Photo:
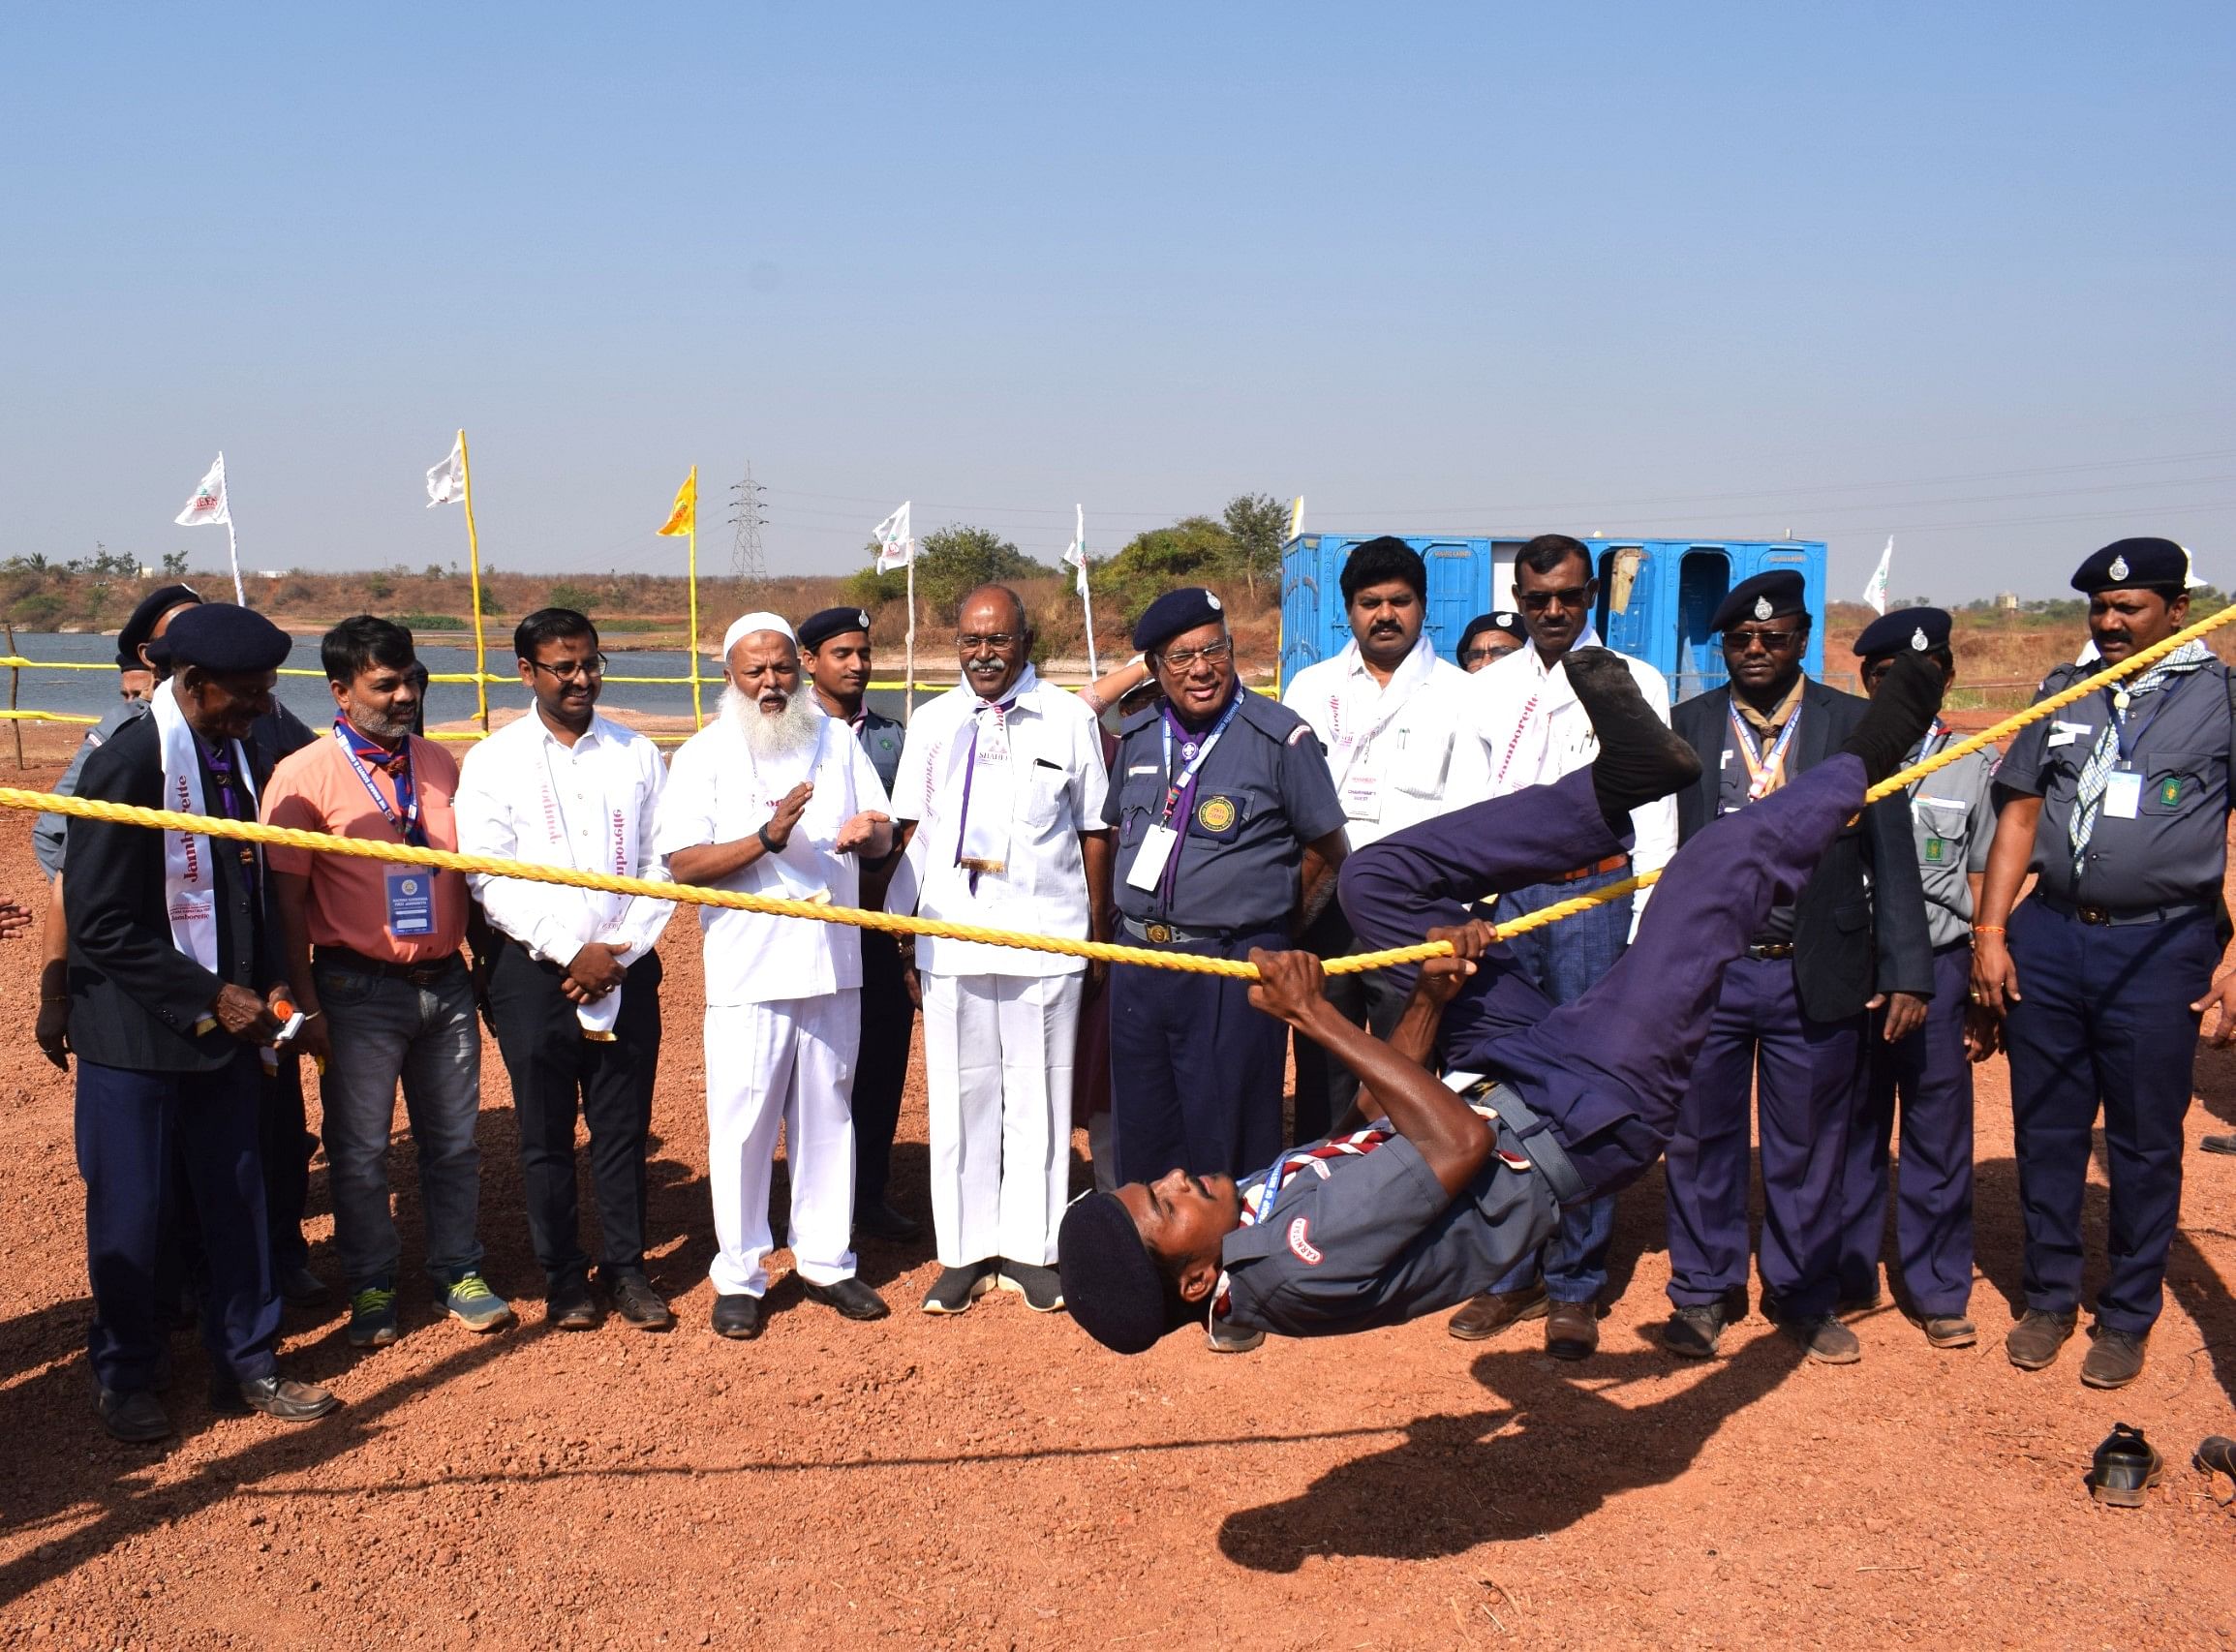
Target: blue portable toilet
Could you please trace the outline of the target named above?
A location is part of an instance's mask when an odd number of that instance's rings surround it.
[[[1825,541],[1593,537],[1580,538],[1592,556],[1601,587],[1596,627],[1607,645],[1649,662],[1666,675],[1678,701],[1721,686],[1726,679],[1722,654],[1708,622],[1732,586],[1761,572],[1787,566],[1802,572],[1810,611],[1817,616],[1804,664],[1812,676],[1822,676],[1826,558]],[[1424,630],[1444,657],[1454,659],[1459,635],[1470,617],[1512,604],[1514,558],[1530,535],[1489,536],[1399,535],[1422,555],[1429,572]],[[1350,634],[1338,581],[1351,551],[1376,535],[1305,535],[1288,542],[1283,565],[1281,678],[1285,683],[1298,669],[1341,651]]]

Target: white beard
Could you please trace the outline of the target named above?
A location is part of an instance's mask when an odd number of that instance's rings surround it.
[[[724,687],[719,708],[721,715],[733,720],[756,760],[774,761],[806,756],[813,750],[826,716],[806,689],[792,693],[782,711],[771,715],[762,711],[757,697],[743,693],[733,686]]]

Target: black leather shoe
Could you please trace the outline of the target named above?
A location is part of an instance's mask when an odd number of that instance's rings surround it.
[[[213,1409],[236,1415],[254,1411],[282,1422],[298,1423],[319,1420],[338,1409],[342,1401],[324,1389],[273,1375],[237,1383],[222,1380],[213,1383],[210,1398]]]
[[[733,1339],[752,1339],[760,1333],[762,1327],[762,1303],[760,1298],[746,1294],[717,1295],[712,1312],[711,1325],[717,1334]]]
[[[2121,1422],[2096,1450],[2090,1474],[2086,1478],[2093,1498],[2111,1507],[2137,1508],[2144,1506],[2146,1491],[2159,1483],[2163,1467],[2159,1452],[2149,1444],[2141,1432]]]
[[[2080,1379],[2085,1386],[2101,1390],[2121,1389],[2136,1380],[2144,1368],[2147,1334],[2129,1333],[2098,1326],[2092,1331],[2093,1343],[2082,1364]]]
[[[2232,1484],[2229,1497],[2220,1496],[2218,1481],[2209,1488],[2216,1502],[2225,1507],[2236,1501],[2236,1442],[2224,1436],[2213,1435],[2205,1438],[2198,1446],[2192,1459],[2194,1468],[2210,1477],[2216,1475],[2226,1477]]]
[[[906,1242],[919,1238],[922,1231],[921,1224],[893,1208],[890,1205],[881,1201],[861,1207],[855,1212],[853,1226],[857,1234],[887,1242]]]
[[[618,1270],[604,1281],[616,1310],[627,1323],[635,1328],[647,1331],[666,1330],[673,1324],[673,1315],[666,1301],[656,1293],[641,1270]]]
[[[1676,1307],[1666,1323],[1663,1337],[1665,1349],[1683,1358],[1703,1360],[1716,1357],[1727,1319],[1723,1303]]]
[[[546,1299],[546,1322],[555,1330],[572,1331],[595,1330],[600,1322],[600,1309],[586,1281],[574,1281],[553,1290]]]
[[[2072,1335],[2077,1320],[2077,1309],[2055,1312],[2029,1308],[2006,1334],[2006,1356],[2012,1365],[2025,1370],[2040,1370],[2054,1362],[2063,1344]]]
[[[296,1306],[310,1306],[322,1304],[328,1300],[329,1293],[327,1285],[305,1266],[294,1265],[281,1269],[275,1281],[277,1292],[286,1303]]]
[[[879,1320],[889,1316],[889,1307],[876,1292],[853,1276],[826,1286],[803,1279],[803,1288],[808,1300],[830,1306],[847,1319],[866,1322]]]
[[[97,1408],[103,1425],[111,1436],[122,1442],[134,1444],[150,1444],[168,1438],[174,1431],[162,1405],[153,1393],[145,1391],[121,1392],[103,1389],[98,1395]]]
[[[2200,1146],[2203,1150],[2219,1154],[2236,1155],[2236,1134],[2210,1134],[2201,1138]]]

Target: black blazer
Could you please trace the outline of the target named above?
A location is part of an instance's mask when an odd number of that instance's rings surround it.
[[[1813,1020],[1837,1021],[1859,1012],[1874,993],[1900,991],[1930,998],[1934,985],[1932,954],[1908,797],[1899,794],[1866,808],[1861,822],[1842,830],[1795,902],[1794,979],[1801,1007]],[[1672,713],[1672,726],[1699,753],[1702,770],[1700,782],[1678,794],[1679,841],[1684,843],[1718,815],[1721,783],[1720,763],[1731,711],[1728,687],[1681,702]],[[1837,752],[1868,702],[1811,680],[1803,688],[1802,720],[1790,754],[1791,773],[1799,774]]]
[[[253,899],[230,842],[213,840],[216,898],[224,935],[220,963],[230,965],[222,979],[174,947],[166,913],[162,834],[143,827],[73,816],[69,822],[65,878],[71,1044],[79,1057],[105,1065],[150,1071],[207,1071],[223,1066],[244,1047],[222,1029],[194,1033],[227,978],[260,994],[283,978],[263,902]],[[164,807],[162,766],[155,719],[149,715],[127,724],[88,758],[76,790],[82,797],[157,808]],[[248,745],[253,777],[260,794],[275,757],[266,741],[253,736]]]

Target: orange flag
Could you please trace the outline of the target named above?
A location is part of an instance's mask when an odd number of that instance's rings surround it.
[[[682,535],[691,534],[695,528],[696,489],[696,469],[694,465],[686,480],[677,493],[670,514],[664,525],[656,531],[659,535]]]

